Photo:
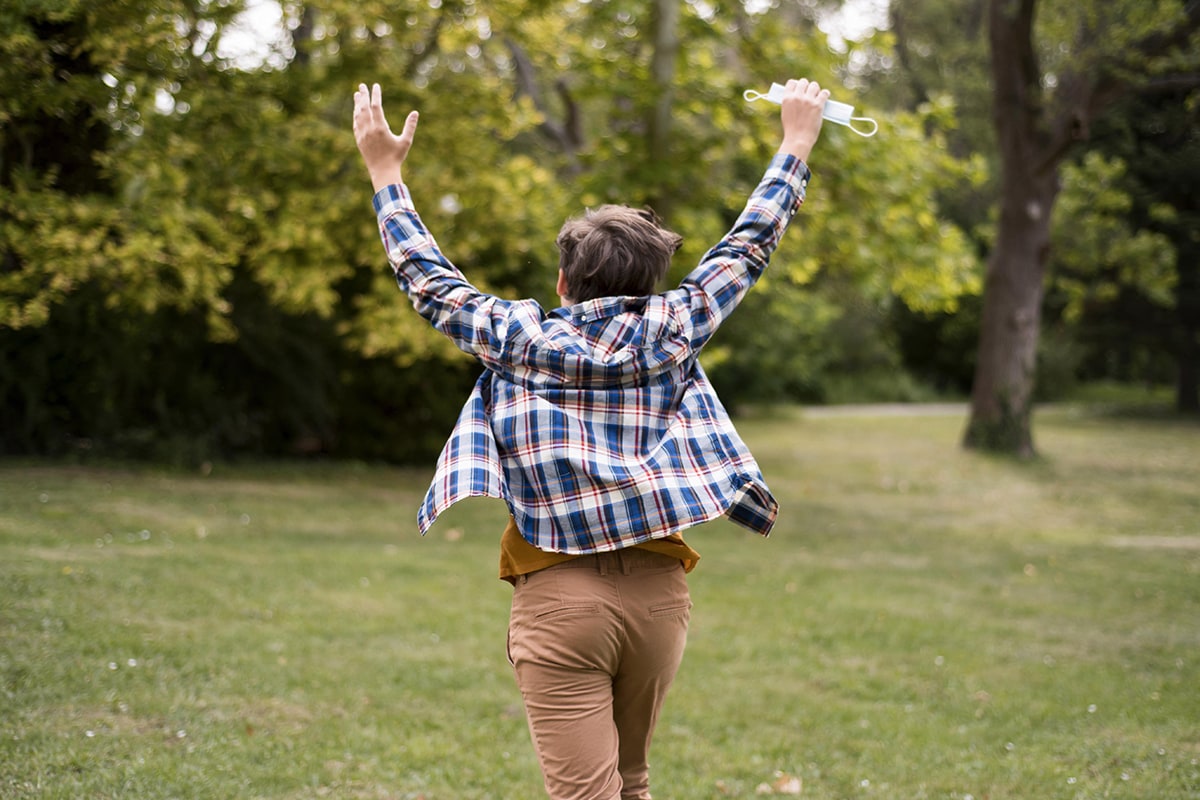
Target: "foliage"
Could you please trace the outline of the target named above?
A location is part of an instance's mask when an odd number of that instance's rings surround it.
[[[963,439],[966,446],[993,448],[1026,456],[1034,454],[1031,420],[1047,258],[1051,242],[1050,221],[1060,189],[1060,167],[1098,119],[1120,98],[1139,91],[1151,91],[1158,85],[1194,87],[1200,6],[1175,0],[1152,3],[1117,2],[1100,4],[1049,5],[1030,0],[1018,4],[992,0],[987,4],[993,103],[1001,191],[995,245],[988,257],[988,281],[983,300],[979,353],[972,390],[972,415]]]
[[[717,365],[712,376],[722,389],[740,399],[790,398],[823,401],[825,376],[903,371],[885,328],[893,306],[902,306],[922,315],[955,312],[963,298],[979,293],[979,264],[963,231],[942,218],[936,199],[941,189],[978,180],[982,166],[977,160],[959,161],[946,152],[933,109],[923,114],[890,114],[885,132],[866,142],[832,125],[825,127],[807,202],[773,260],[760,295],[750,298],[750,312],[732,317],[709,358]],[[782,324],[763,327],[763,314]]]
[[[286,31],[257,62],[238,61],[225,47],[245,6],[176,0],[61,4],[37,0],[0,17],[6,88],[0,95],[4,156],[0,177],[4,268],[0,272],[0,335],[13,368],[0,382],[0,397],[13,416],[2,443],[6,451],[63,452],[86,442],[103,452],[160,451],[165,445],[131,445],[156,437],[183,459],[210,453],[310,451],[426,458],[433,437],[404,436],[384,447],[370,431],[386,415],[449,426],[454,404],[427,405],[430,391],[450,395],[474,367],[407,309],[380,257],[361,169],[348,130],[351,91],[359,82],[382,82],[393,115],[418,107],[423,117],[408,175],[419,209],[453,261],[487,291],[553,301],[554,236],[564,217],[601,202],[652,204],[685,238],[672,279],[689,269],[730,225],[775,147],[777,115],[743,102],[741,90],[802,72],[835,87],[847,73],[811,23],[811,9],[686,5],[675,31],[662,31],[664,8],[621,2],[361,3],[343,0],[283,6]],[[842,347],[821,347],[819,339],[838,332],[839,307],[870,309],[851,318],[882,321],[896,303],[928,313],[948,310],[978,289],[978,268],[970,245],[933,198],[979,179],[980,162],[947,154],[944,110],[931,103],[912,113],[875,112],[885,131],[867,143],[829,125],[819,149],[811,200],[756,301],[708,355],[714,365],[739,363],[740,375],[784,374],[776,386],[737,379],[737,390],[762,397],[812,396],[825,375],[869,362],[899,369],[891,346],[871,356],[844,336]],[[753,329],[764,313],[804,339],[783,352]],[[69,362],[72,369],[32,367]]]
[[[894,332],[902,362],[908,373],[931,386],[940,393],[961,398],[969,395],[978,343],[980,300],[978,296],[965,297],[953,312],[928,313],[915,313],[902,306],[893,307],[888,322],[888,329]]]
[[[1123,162],[1107,161],[1102,154],[1093,152],[1086,155],[1078,165],[1064,167],[1064,189],[1055,209],[1055,239],[1059,244],[1055,252],[1055,260],[1061,271],[1057,278],[1057,287],[1065,297],[1064,317],[1077,321],[1087,303],[1112,301],[1123,287],[1137,290],[1159,305],[1169,305],[1175,280],[1175,254],[1167,237],[1148,230],[1133,230],[1130,220],[1132,198],[1120,188],[1127,170]],[[1162,207],[1158,213],[1170,214],[1172,209]]]
[[[1045,112],[1039,136],[1061,121],[1069,121],[1071,153],[1062,178],[1063,192],[1055,207],[1046,298],[1042,313],[1051,329],[1039,348],[1038,396],[1055,395],[1057,390],[1041,381],[1052,380],[1061,387],[1082,376],[1131,377],[1131,370],[1101,361],[1114,352],[1153,341],[1158,357],[1122,359],[1154,366],[1139,379],[1160,380],[1173,369],[1162,367],[1163,357],[1174,356],[1181,375],[1194,356],[1183,356],[1177,343],[1189,339],[1187,319],[1172,320],[1161,314],[1176,278],[1170,275],[1162,225],[1147,224],[1142,207],[1177,214],[1188,204],[1172,186],[1175,180],[1187,181],[1186,132],[1195,128],[1195,107],[1186,101],[1188,25],[1183,4],[1175,3],[1036,4],[1031,57],[1038,63],[1037,87],[1029,88],[1030,106]],[[875,67],[864,77],[876,98],[912,107],[936,97],[953,97],[954,125],[949,147],[985,158],[993,165],[989,181],[962,185],[940,196],[947,216],[972,237],[984,255],[996,245],[997,149],[992,123],[993,88],[988,68],[987,3],[982,0],[924,0],[890,4],[891,49],[878,45],[896,60],[892,70],[883,58],[863,59]],[[1176,167],[1158,170],[1157,179],[1138,181],[1145,195],[1134,203],[1124,165],[1111,175],[1098,170],[1100,152],[1143,171],[1143,163],[1155,163],[1153,139],[1173,129]],[[926,373],[923,362],[938,358],[952,342],[927,338],[939,325],[939,315],[927,315],[927,322],[900,332],[906,363]],[[1098,119],[1095,112],[1113,100],[1122,85],[1140,87]],[[1114,148],[1113,129],[1148,133],[1139,145],[1127,134],[1124,145]],[[1093,90],[1096,104],[1082,107],[1078,99]],[[1102,326],[1091,322],[1097,311],[1104,315]],[[973,362],[973,355],[958,359],[959,366]],[[1071,75],[1083,78],[1072,87],[1067,85]],[[937,370],[941,379],[958,371]]]
[[[770,108],[745,104],[740,92],[795,74],[812,76],[883,123],[879,136],[865,141],[829,124],[815,154],[809,200],[761,286],[704,355],[716,383],[733,402],[845,397],[847,384],[895,385],[904,397],[906,368],[937,389],[961,388],[973,299],[981,289],[980,259],[993,243],[991,150],[981,2],[938,0],[893,5],[892,29],[834,52],[815,26],[820,4],[567,3],[547,0],[285,3],[280,33],[252,60],[230,50],[246,4],[173,0],[32,2],[0,10],[0,342],[3,346],[0,398],[9,421],[0,444],[6,452],[154,452],[190,460],[217,452],[306,452],[425,459],[455,414],[454,402],[476,367],[410,312],[381,258],[362,171],[348,131],[351,92],[358,83],[380,81],[393,117],[418,107],[423,117],[408,176],[418,207],[448,254],[477,285],[501,295],[553,301],[554,236],[563,218],[604,201],[652,205],[686,239],[670,279],[688,270],[729,226],[774,149],[778,123]],[[1172,290],[1161,242],[1184,222],[1129,225],[1126,215],[1180,205],[1169,197],[1114,206],[1130,181],[1085,162],[1068,176],[1059,225],[1073,233],[1061,249],[1051,301],[1075,312],[1119,286],[1163,304]],[[1055,46],[1072,26],[1102,24],[1074,6],[1039,15],[1039,44],[1053,101],[1056,75],[1094,50]],[[1120,36],[1096,57],[1108,76],[1174,65],[1133,63],[1119,46],[1162,34],[1174,22],[1140,5],[1124,15]],[[1090,281],[1120,254],[1140,268],[1120,279]],[[423,419],[422,436],[405,432],[404,419]],[[1104,163],[1140,163],[1115,151]]]
[[[1196,91],[1165,89],[1127,98],[1093,131],[1096,152],[1112,162],[1112,177],[1105,177],[1106,192],[1122,199],[1123,225],[1115,226],[1121,234],[1110,250],[1093,259],[1089,276],[1102,291],[1088,294],[1074,293],[1070,298],[1086,297],[1085,303],[1066,306],[1068,311],[1079,311],[1078,328],[1089,350],[1084,368],[1086,378],[1106,377],[1146,382],[1174,380],[1179,410],[1200,409],[1200,269],[1194,232],[1200,224],[1194,202],[1194,187],[1200,176],[1200,108]],[[1131,250],[1124,242],[1153,242],[1158,256]],[[1079,276],[1081,267],[1074,263],[1061,266],[1062,277]],[[1132,317],[1140,323],[1135,326],[1121,324]]]
[[[435,447],[425,425],[381,445],[355,427],[392,430],[379,419],[385,412],[410,425],[433,421],[432,431],[447,429],[456,409],[427,401],[429,391],[462,390],[463,361],[440,365],[449,349],[407,314],[398,330],[372,330],[369,342],[360,320],[371,305],[364,300],[363,286],[396,303],[395,285],[380,272],[379,248],[348,129],[349,93],[340,61],[367,60],[370,38],[350,26],[347,44],[322,50],[338,34],[337,8],[308,40],[297,34],[295,60],[286,70],[241,70],[217,56],[222,28],[236,18],[240,5],[57,8],[34,4],[27,16],[11,20],[6,43],[48,53],[75,53],[82,75],[44,68],[28,70],[60,93],[80,95],[46,112],[15,96],[4,96],[11,119],[5,153],[30,154],[22,162],[9,157],[0,201],[5,205],[5,270],[0,275],[6,359],[15,366],[0,381],[0,395],[13,412],[2,446],[8,451],[62,452],[79,448],[191,459],[223,452],[335,451],[357,442],[349,452],[401,459],[427,455]],[[66,138],[60,153],[29,149],[28,134],[72,108],[105,136]],[[110,40],[154,21],[157,33],[146,39],[147,52],[112,47]],[[413,370],[399,381],[370,365],[384,355]]]
[[[883,64],[871,77],[870,85],[880,100],[911,110],[932,104],[947,105],[953,109],[954,123],[947,145],[959,155],[978,154],[990,160],[995,157],[995,133],[991,126],[991,82],[989,77],[986,8],[986,0],[923,0],[919,2],[889,3],[890,40],[882,49],[895,61],[892,69]],[[952,213],[961,213],[962,209],[947,209]]]
[[[1085,323],[1084,317],[1095,317],[1099,309],[1119,307],[1138,297],[1141,313],[1162,313],[1172,306],[1176,275],[1176,253],[1169,238],[1152,230],[1138,227],[1132,213],[1133,200],[1124,187],[1128,184],[1126,164],[1121,160],[1109,161],[1099,151],[1089,151],[1063,169],[1063,189],[1055,208],[1054,231],[1055,248],[1051,256],[1047,308],[1051,317],[1039,351],[1038,399],[1061,398],[1080,378],[1094,380],[1122,373],[1129,379],[1135,371],[1148,383],[1164,382],[1169,370],[1169,354],[1140,352],[1135,363],[1116,364],[1111,357],[1131,345],[1129,333],[1121,334],[1126,343],[1108,342],[1100,330],[1104,327]]]

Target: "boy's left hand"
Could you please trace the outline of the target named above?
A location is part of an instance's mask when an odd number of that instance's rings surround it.
[[[778,151],[782,153],[789,153],[806,162],[819,136],[822,125],[822,114],[824,106],[830,95],[829,91],[821,88],[816,82],[803,79],[796,80],[788,80],[781,104],[781,116],[783,131],[783,140]]]
[[[412,146],[419,118],[418,111],[408,113],[401,135],[397,135],[392,132],[383,112],[380,85],[375,83],[369,91],[365,84],[361,84],[354,95],[354,107],[353,128],[357,146],[364,160],[375,190],[379,190],[385,186],[402,183],[402,167]]]

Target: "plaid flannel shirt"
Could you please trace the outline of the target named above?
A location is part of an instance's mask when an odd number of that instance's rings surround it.
[[[669,534],[723,516],[766,537],[775,520],[779,506],[698,362],[699,351],[760,276],[787,225],[803,201],[810,173],[803,161],[777,154],[732,229],[675,289],[647,297],[608,297],[546,312],[535,300],[508,301],[479,291],[445,257],[420,220],[405,185],[383,187],[373,199],[385,248],[399,285],[423,317],[484,367],[438,460],[435,475],[417,517],[423,535],[441,512],[458,500],[478,495],[504,499],[525,539],[542,550],[579,554],[616,550]]]

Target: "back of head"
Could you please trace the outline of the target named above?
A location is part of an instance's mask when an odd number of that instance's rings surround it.
[[[643,296],[652,294],[669,269],[671,257],[683,241],[679,235],[664,228],[652,211],[635,209],[620,205],[603,205],[565,222],[556,240],[560,253],[559,265],[565,279],[571,301],[578,303],[601,297],[618,296]]]

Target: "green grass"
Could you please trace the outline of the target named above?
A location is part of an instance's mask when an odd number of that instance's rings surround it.
[[[962,415],[818,417],[795,411],[756,416],[739,424],[783,506],[769,540],[717,522],[688,536],[704,558],[690,579],[695,606],[687,655],[654,741],[652,781],[659,800],[753,798],[786,775],[800,778],[806,798],[1198,798],[1200,792],[1200,427],[1191,421],[1098,416],[1067,407],[1035,418],[1040,460],[1025,464],[961,451]],[[83,467],[0,461],[0,796],[7,798],[538,798],[541,781],[503,648],[510,588],[495,578],[502,505],[473,500],[453,510],[422,540],[412,520],[430,471],[344,465],[216,466],[209,475],[142,467]]]

